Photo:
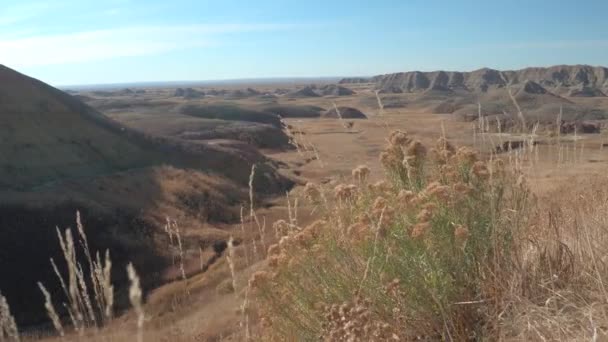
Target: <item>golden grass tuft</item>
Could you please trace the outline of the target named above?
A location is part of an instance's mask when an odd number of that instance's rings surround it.
[[[12,342],[16,342],[20,341],[19,332],[14,318],[11,313],[8,303],[5,297],[0,293],[0,341]]]

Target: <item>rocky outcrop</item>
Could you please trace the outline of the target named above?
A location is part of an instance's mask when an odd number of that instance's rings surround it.
[[[294,98],[318,97],[321,96],[314,90],[316,89],[312,86],[307,86],[300,89],[287,93],[286,96]]]
[[[606,96],[604,92],[600,89],[586,86],[578,86],[580,87],[573,88],[568,92],[568,96],[571,97],[604,97]]]
[[[196,90],[192,88],[177,88],[174,93],[174,97],[182,97],[186,99],[193,99],[200,98],[204,97],[205,94],[203,92]]]
[[[320,116],[326,118],[330,118],[353,119],[367,119],[366,115],[357,109],[350,107],[340,107],[336,108],[332,108],[327,111]]]
[[[339,84],[362,84],[369,83],[373,82],[371,78],[357,77],[352,77],[350,78],[344,78],[339,81]]]
[[[318,89],[317,93],[323,96],[350,96],[355,94],[355,92],[348,88],[342,86],[331,84],[329,85],[325,85]]]
[[[529,68],[518,70],[501,71],[493,69],[485,68],[469,72],[449,72],[445,71],[425,72],[416,71],[383,75],[374,77],[369,81],[376,80],[376,88],[383,93],[412,93],[430,90],[439,91],[451,91],[457,89],[465,89],[471,92],[486,92],[492,89],[497,89],[512,85],[518,85],[535,82],[529,85],[539,90],[535,83],[551,92],[556,88],[571,90],[573,96],[603,96],[603,90],[608,88],[608,68],[583,65],[568,66],[564,65],[545,68]],[[581,89],[580,91],[571,89]]]
[[[547,94],[548,92],[544,87],[537,83],[533,81],[526,81],[520,89],[519,92],[524,92],[528,94],[534,94],[538,95]]]

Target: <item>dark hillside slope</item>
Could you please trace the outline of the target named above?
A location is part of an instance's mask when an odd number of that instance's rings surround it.
[[[84,104],[78,99],[6,67],[0,65],[0,271],[0,288],[21,326],[40,324],[47,319],[37,281],[45,282],[57,303],[65,300],[49,262],[50,257],[57,259],[60,270],[64,267],[55,228],[74,227],[76,210],[81,211],[92,252],[109,250],[113,260],[113,277],[119,293],[124,293],[126,263],[132,261],[140,273],[144,288],[149,289],[169,280],[164,275],[174,256],[163,227],[168,217],[179,220],[185,250],[208,250],[216,242],[225,242],[232,233],[211,227],[216,224],[221,228],[238,220],[240,206],[248,201],[248,182],[253,163],[257,166],[254,181],[256,203],[263,203],[265,195],[283,194],[293,183],[277,172],[275,163],[265,157],[253,146],[211,144],[150,135],[122,125]],[[127,299],[120,295],[115,299],[118,307],[125,305]]]
[[[245,185],[248,179],[248,172],[243,170],[243,164],[259,163],[264,164],[268,161],[260,154],[254,151],[244,155],[206,144],[192,144],[174,139],[150,136],[117,123],[71,96],[41,82],[0,65],[0,182],[0,189],[26,190],[64,179],[91,177],[129,169],[162,164],[201,169],[210,172],[216,172]],[[269,175],[260,179],[266,183],[259,189],[280,190],[283,181],[268,169]]]

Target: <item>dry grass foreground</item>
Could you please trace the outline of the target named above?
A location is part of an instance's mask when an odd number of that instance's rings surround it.
[[[387,177],[379,182],[369,183],[369,168],[362,166],[352,171],[353,182],[329,189],[313,184],[306,185],[303,195],[312,205],[319,220],[305,228],[292,218],[274,223],[274,232],[278,242],[268,248],[265,270],[254,273],[247,286],[236,286],[237,272],[234,268],[235,247],[229,242],[227,257],[236,299],[240,302],[240,328],[229,340],[300,340],[349,341],[432,340],[531,340],[598,341],[606,338],[607,316],[605,218],[608,189],[605,179],[568,193],[578,197],[576,204],[563,196],[551,196],[538,201],[529,191],[521,168],[524,163],[523,153],[506,162],[493,156],[484,161],[472,150],[465,148],[456,149],[443,137],[431,151],[402,132],[394,132],[380,158]],[[121,334],[100,332],[101,319],[114,316],[106,313],[111,296],[105,290],[112,287],[103,275],[110,259],[87,256],[90,282],[78,262],[62,277],[70,315],[66,323],[55,324],[60,335],[68,325],[70,332],[64,340],[94,339],[113,341],[134,340],[163,340],[146,334],[144,309],[133,269],[128,274],[133,285],[129,293],[136,310],[136,319]],[[4,299],[0,297],[0,336],[10,341],[18,339],[16,326]],[[73,260],[75,241],[65,233],[63,248],[67,263]],[[88,256],[86,238],[79,229],[80,245]],[[55,309],[47,305],[51,318]],[[176,340],[195,339],[188,335]],[[167,233],[175,234],[169,223]]]
[[[303,193],[316,207],[322,219],[303,229],[285,222],[277,223],[285,235],[268,250],[268,270],[255,273],[250,281],[252,317],[260,320],[259,330],[245,333],[263,340],[388,341],[430,340],[464,341],[471,340],[595,341],[606,339],[606,274],[605,219],[603,215],[608,192],[605,181],[595,185],[576,206],[566,199],[538,202],[527,189],[526,180],[520,168],[524,160],[505,164],[500,158],[481,162],[475,153],[465,148],[457,150],[442,138],[429,156],[425,147],[402,132],[392,133],[381,160],[388,174],[386,180],[371,184],[365,182],[370,170],[363,166],[353,170],[354,183],[338,185],[333,191],[309,183]]]

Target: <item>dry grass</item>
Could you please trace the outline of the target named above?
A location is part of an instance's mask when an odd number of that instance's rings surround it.
[[[192,314],[186,319],[165,316],[161,306],[143,308],[142,293],[130,292],[135,312],[114,320],[109,314],[110,329],[101,326],[107,310],[100,310],[96,291],[88,276],[83,278],[88,292],[75,301],[82,310],[86,340],[111,341],[130,341],[137,338],[149,341],[223,339],[224,334],[200,334],[203,316],[212,315],[218,308],[209,308],[197,291],[211,287],[218,298],[211,303],[226,305],[236,319],[223,321],[222,331],[232,331],[231,340],[341,340],[366,341],[423,339],[430,340],[605,340],[607,290],[606,286],[606,213],[608,200],[608,182],[602,178],[583,188],[574,188],[537,200],[529,193],[522,173],[534,172],[539,165],[536,130],[521,135],[526,142],[521,149],[502,154],[503,166],[492,153],[485,158],[465,149],[455,150],[444,137],[430,153],[408,135],[392,134],[381,162],[386,173],[378,172],[378,165],[356,167],[350,180],[342,178],[342,184],[310,184],[302,191],[310,205],[304,205],[302,198],[288,193],[287,218],[273,225],[278,238],[275,246],[265,228],[265,219],[255,211],[253,191],[254,168],[249,177],[249,203],[242,204],[250,213],[241,212],[241,232],[234,230],[225,255],[211,266],[209,277],[185,277],[184,252],[178,240],[173,245],[179,255],[181,280],[160,289],[175,297],[171,311]],[[327,147],[308,134],[299,125],[289,134],[301,157],[310,155],[327,168],[322,174],[334,173],[336,161],[324,153],[324,163],[319,156]],[[555,148],[552,164],[564,169],[580,161],[587,150],[582,144],[568,152],[559,131],[550,148]],[[503,135],[490,135],[488,121],[480,120],[475,137],[479,149],[493,150]],[[64,323],[68,340],[79,340],[73,320]],[[320,221],[307,226],[299,218],[307,208]],[[102,264],[99,257],[87,259],[86,237],[81,243],[85,264]],[[385,111],[379,103],[384,127],[392,120],[389,110]],[[246,280],[264,257],[267,268]],[[110,277],[104,279],[100,298],[105,298]],[[75,267],[76,289],[83,290],[79,278],[79,265]],[[70,294],[70,276],[68,271],[65,287]],[[175,229],[169,228],[169,239],[175,238]],[[102,269],[111,265],[107,256]],[[137,277],[129,275],[133,285]]]
[[[529,242],[524,252],[525,282],[529,284],[524,293],[514,297],[515,302],[512,316],[502,322],[504,326],[503,336],[505,340],[533,340],[600,341],[608,339],[608,316],[608,300],[606,286],[608,270],[606,263],[608,252],[606,239],[608,224],[606,220],[608,209],[608,182],[603,176],[595,179],[579,182],[543,197],[535,222],[530,231]],[[568,193],[568,198],[562,195]]]
[[[426,157],[424,147],[404,134],[394,133],[380,159],[387,172],[384,182],[368,183],[369,168],[361,166],[353,170],[353,184],[340,184],[333,189],[309,183],[302,192],[322,220],[304,229],[283,229],[279,244],[270,247],[267,260],[268,270],[254,274],[249,283],[255,288],[257,311],[261,324],[258,333],[262,340],[299,340],[358,341],[410,340],[599,341],[608,338],[606,261],[608,257],[607,241],[608,179],[597,179],[584,186],[579,183],[539,199],[530,195],[525,175],[538,170],[539,154],[536,144],[538,125],[534,125],[520,150],[510,151],[500,159],[494,153],[482,162],[470,150],[456,150],[442,137],[434,150],[435,160]],[[572,148],[572,156],[556,161],[560,169],[566,162],[583,161],[584,148]],[[480,144],[496,146],[485,125],[479,129]],[[553,142],[560,151],[564,148],[560,138]]]
[[[9,342],[14,341],[18,342],[20,340],[19,335],[18,329],[7,302],[5,297],[0,293],[0,341],[5,341]]]
[[[306,196],[322,211],[322,220],[302,230],[292,229],[269,252],[270,271],[255,274],[250,282],[256,290],[260,315],[270,326],[263,331],[263,336],[273,336],[277,340],[347,340],[434,339],[465,340],[478,336],[494,336],[498,328],[486,317],[498,317],[506,291],[501,285],[513,267],[514,238],[526,222],[528,193],[501,163],[486,163],[478,160],[474,153],[466,149],[455,150],[444,138],[440,140],[431,157],[427,156],[425,147],[402,132],[394,132],[380,158],[387,172],[386,180],[372,184],[365,182],[370,172],[363,166],[352,171],[356,184],[343,184],[336,186],[331,195],[329,190],[313,185],[307,186]]]

